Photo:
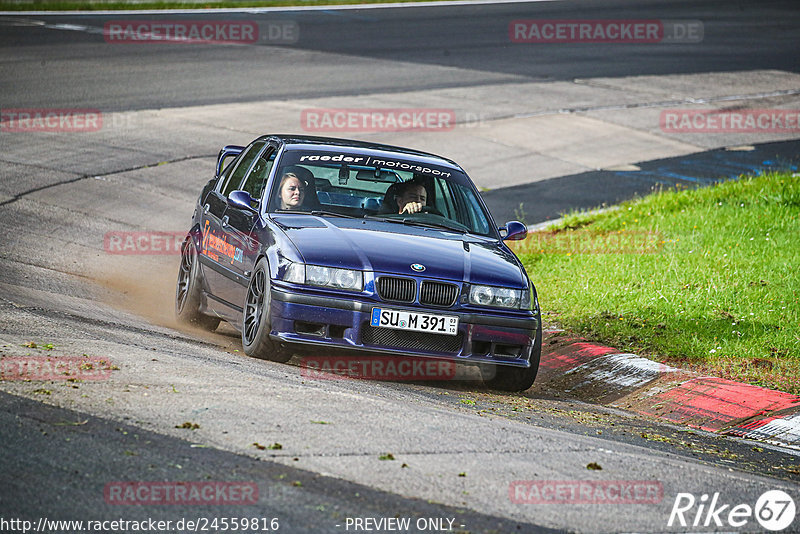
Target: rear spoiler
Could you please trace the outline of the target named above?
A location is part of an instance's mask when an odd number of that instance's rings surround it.
[[[225,162],[230,158],[234,158],[240,154],[244,149],[246,147],[235,145],[227,145],[221,149],[217,156],[216,173],[216,177],[219,177],[225,167]]]

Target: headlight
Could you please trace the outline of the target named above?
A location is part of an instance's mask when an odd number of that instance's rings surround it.
[[[525,301],[523,296],[524,290],[520,290],[490,286],[474,285],[470,287],[469,298],[470,303],[482,306],[486,306],[508,308],[524,308]],[[530,297],[528,294],[527,301],[527,306],[530,307]]]
[[[355,291],[361,291],[363,288],[363,276],[361,271],[313,265],[306,265],[299,263],[289,262],[284,271],[283,280],[294,283],[348,290]]]
[[[528,310],[532,310],[532,286],[528,286],[530,287],[526,290],[522,290],[521,300],[520,305],[520,309]]]
[[[362,288],[362,275],[360,271],[312,265],[306,265],[306,284],[319,286],[323,286],[351,290],[356,290],[360,291]]]
[[[535,314],[539,309],[539,305],[537,296],[533,285],[528,278],[528,290],[522,290],[522,297],[520,305],[520,309],[527,310],[532,310]]]
[[[305,265],[300,263],[295,263],[287,261],[285,269],[283,276],[283,280],[294,283],[303,284],[305,283]]]

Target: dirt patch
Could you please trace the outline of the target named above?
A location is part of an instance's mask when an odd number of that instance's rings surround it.
[[[238,331],[223,321],[214,333],[182,324],[176,321],[174,313],[175,290],[180,259],[178,255],[160,258],[128,256],[105,259],[108,268],[101,270],[102,274],[91,276],[95,282],[107,290],[106,303],[116,308],[132,313],[154,324],[179,331],[197,338],[213,343],[230,352],[241,351],[241,343]]]
[[[106,275],[94,278],[96,282],[118,296],[110,304],[124,309],[159,325],[171,328],[179,327],[174,316],[174,297],[180,256],[176,256],[156,262],[131,256],[114,260],[114,268],[106,271]],[[121,262],[123,267],[119,269]]]

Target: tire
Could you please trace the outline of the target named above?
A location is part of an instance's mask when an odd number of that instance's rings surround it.
[[[541,356],[542,346],[542,329],[540,320],[533,348],[531,352],[530,363],[530,367],[524,368],[497,365],[495,366],[485,366],[480,369],[484,374],[484,382],[486,386],[493,389],[510,392],[522,392],[530,388],[533,384],[538,373],[538,369]]]
[[[220,322],[219,318],[206,315],[200,312],[200,307],[202,296],[202,292],[197,253],[191,236],[184,241],[181,250],[181,259],[176,287],[175,308],[175,315],[178,322],[189,325],[198,326],[209,331],[215,330]]]
[[[269,316],[270,304],[270,280],[267,259],[261,258],[257,263],[250,280],[243,309],[242,330],[242,343],[244,351],[248,356],[282,363],[289,362],[294,351],[278,342],[273,341],[269,336],[271,329]]]

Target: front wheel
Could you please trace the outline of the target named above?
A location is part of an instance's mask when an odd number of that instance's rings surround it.
[[[270,306],[270,281],[267,261],[263,258],[257,262],[250,281],[244,305],[242,330],[242,342],[245,353],[249,356],[283,363],[289,361],[292,356],[292,351],[281,344],[270,339],[269,334],[271,329],[269,316]]]
[[[540,321],[530,358],[530,367],[524,368],[497,365],[490,367],[482,367],[482,374],[484,374],[484,382],[489,388],[511,392],[521,392],[530,388],[533,384],[537,375],[541,356],[542,346],[542,328]]]
[[[220,322],[219,318],[206,315],[200,312],[200,307],[202,295],[201,282],[199,271],[199,264],[195,247],[191,237],[187,237],[182,246],[180,266],[176,288],[175,309],[175,316],[180,323],[197,326],[210,331],[215,330]]]

